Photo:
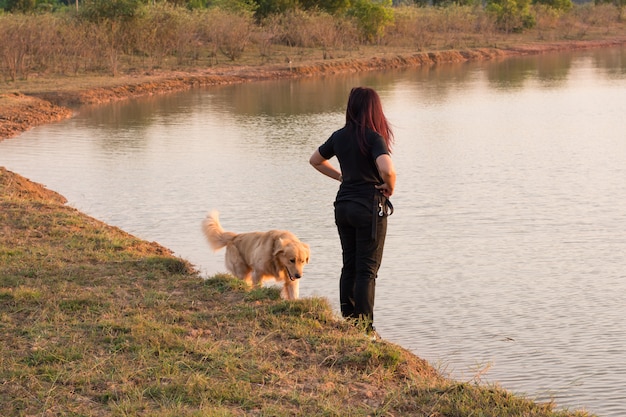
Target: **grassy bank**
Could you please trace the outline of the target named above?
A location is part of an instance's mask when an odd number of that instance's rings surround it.
[[[313,298],[291,301],[281,300],[277,289],[248,290],[231,276],[215,276],[205,281],[185,262],[157,244],[145,242],[87,216],[65,205],[65,198],[0,167],[0,402],[3,416],[249,416],[477,416],[588,416],[583,412],[554,411],[556,404],[540,404],[493,386],[482,385],[476,381],[453,381],[445,378],[424,361],[400,347],[384,341],[372,343],[362,333],[336,317],[325,299]]]

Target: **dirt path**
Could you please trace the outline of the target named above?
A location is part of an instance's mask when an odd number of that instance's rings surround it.
[[[79,77],[75,80],[76,88],[64,88],[62,91],[0,94],[0,140],[16,136],[35,126],[64,119],[72,116],[72,109],[85,104],[98,104],[135,97],[179,91],[201,86],[240,83],[258,80],[305,77],[319,75],[369,71],[390,68],[406,68],[427,65],[484,60],[559,51],[626,45],[626,37],[613,39],[588,41],[570,41],[535,44],[522,44],[503,49],[491,48],[481,48],[457,51],[422,52],[408,55],[382,56],[375,56],[365,59],[342,59],[326,61],[302,63],[294,66],[247,66],[223,68],[215,67],[184,72],[165,72],[140,77],[124,76],[116,78],[104,77],[91,79],[89,83]]]

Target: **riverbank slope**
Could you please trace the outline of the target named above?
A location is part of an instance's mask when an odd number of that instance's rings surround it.
[[[542,417],[589,416],[584,412],[554,411],[555,404],[540,404],[497,387],[481,385],[479,375],[472,381],[449,381],[423,360],[399,346],[383,341],[372,342],[360,331],[335,316],[326,299],[310,298],[294,301],[281,300],[277,288],[248,291],[241,281],[222,274],[205,280],[185,262],[160,245],[141,240],[68,207],[64,197],[0,167],[0,400],[3,416],[48,415],[102,416],[313,416],[461,416],[480,415],[488,417],[531,416]]]

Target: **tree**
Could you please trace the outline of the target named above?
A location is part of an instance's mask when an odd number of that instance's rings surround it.
[[[386,27],[394,22],[394,15],[392,7],[392,0],[355,0],[347,14],[356,18],[358,26],[365,38],[369,41],[373,41],[379,39],[383,34]]]
[[[256,15],[259,18],[263,18],[273,14],[282,14],[290,10],[300,9],[305,10],[317,10],[329,13],[333,15],[339,15],[345,13],[349,8],[352,2],[349,0],[250,0],[257,4]]]
[[[569,11],[573,6],[572,0],[533,0],[533,4],[542,4],[550,7],[557,10],[564,11]]]
[[[289,10],[297,8],[298,4],[298,0],[254,0],[258,6],[256,10],[256,14],[257,18],[261,18],[266,17],[270,15],[277,14],[281,14]]]
[[[88,0],[80,12],[81,16],[94,23],[101,23],[105,21],[131,21],[137,14],[141,4],[139,0]]]
[[[495,17],[497,27],[507,33],[516,32],[520,32],[524,30],[535,26],[536,21],[530,10],[531,0],[487,0],[486,10]]]
[[[446,7],[454,5],[463,6],[470,6],[478,4],[482,4],[480,0],[432,0],[432,2],[433,6],[437,6]]]
[[[595,4],[600,4],[607,3],[612,4],[616,6],[619,12],[619,16],[618,17],[621,22],[624,18],[624,9],[626,9],[626,0],[595,0]]]
[[[350,0],[300,0],[299,3],[305,10],[314,9],[318,9],[327,12],[331,14],[339,14],[343,13],[349,9],[351,3]]]
[[[5,7],[7,11],[12,12],[20,12],[25,13],[30,12],[34,10],[36,6],[36,0],[6,0],[6,5]]]
[[[128,27],[135,19],[138,15],[141,4],[139,0],[89,0],[79,12],[79,16],[90,22],[95,23],[95,27],[102,42],[105,46],[109,59],[110,67],[113,75],[117,75],[118,63],[119,55],[124,46],[124,41],[128,32]]]
[[[253,15],[260,5],[254,0],[204,0],[207,8],[215,7],[220,9],[226,11],[238,14]]]

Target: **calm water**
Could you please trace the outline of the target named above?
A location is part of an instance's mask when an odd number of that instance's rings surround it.
[[[219,209],[224,228],[238,232],[287,227],[312,246],[312,260],[301,283],[301,296],[326,296],[336,309],[340,251],[332,214],[332,201],[338,185],[310,168],[307,157],[344,121],[343,112],[349,89],[358,84],[377,88],[396,133],[395,159],[399,177],[384,259],[377,286],[376,323],[382,337],[406,347],[458,380],[491,382],[538,400],[553,399],[562,407],[590,410],[602,416],[626,416],[626,273],[624,255],[626,248],[626,49],[617,48],[486,63],[219,87],[92,108],[82,108],[74,119],[30,130],[20,137],[0,142],[0,164],[65,195],[74,207],[147,240],[159,241],[196,265],[206,276],[223,270],[223,252],[211,253],[201,234],[200,223],[208,210]]]

